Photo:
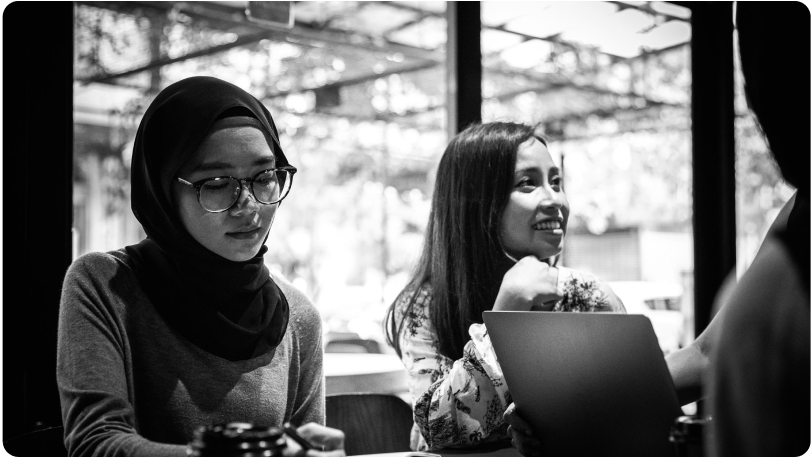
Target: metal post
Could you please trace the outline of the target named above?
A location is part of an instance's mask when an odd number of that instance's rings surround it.
[[[690,3],[692,11],[692,70],[693,198],[695,334],[699,335],[709,323],[715,297],[726,276],[735,269],[736,262],[734,112],[733,39],[732,2]]]
[[[482,85],[481,22],[479,2],[447,2],[447,88],[448,128],[449,138],[454,136],[472,123],[481,122]]]

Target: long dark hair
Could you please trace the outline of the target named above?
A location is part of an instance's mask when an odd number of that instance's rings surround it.
[[[408,284],[389,308],[385,322],[387,342],[402,356],[399,339],[420,289],[426,285],[430,285],[432,296],[429,315],[438,339],[440,353],[454,360],[461,358],[464,346],[469,339],[468,328],[472,323],[482,323],[482,311],[492,309],[504,274],[513,264],[506,256],[500,238],[500,221],[512,188],[517,152],[520,145],[533,137],[546,144],[545,140],[535,134],[533,127],[517,123],[496,122],[470,126],[451,140],[440,161],[437,172],[431,208],[421,255]],[[406,306],[401,318],[396,319],[395,306]]]

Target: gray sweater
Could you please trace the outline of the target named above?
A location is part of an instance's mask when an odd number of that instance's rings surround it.
[[[70,266],[64,282],[59,317],[57,356],[57,382],[61,400],[66,446],[70,456],[183,456],[197,426],[233,421],[278,425],[288,420],[297,425],[309,422],[325,423],[322,361],[321,320],[313,304],[289,283],[278,277],[273,278],[285,294],[290,307],[290,320],[284,339],[274,351],[250,360],[230,361],[201,350],[168,326],[141,288],[133,272],[131,260],[123,250],[106,253],[93,253],[82,256]]]

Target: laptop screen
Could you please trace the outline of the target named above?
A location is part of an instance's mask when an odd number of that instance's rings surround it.
[[[499,311],[486,311],[484,315],[485,324],[519,415],[530,424],[542,443],[541,455],[616,455],[673,456],[673,449],[669,441],[670,428],[681,412],[672,379],[650,322],[646,316],[605,313],[570,313]]]

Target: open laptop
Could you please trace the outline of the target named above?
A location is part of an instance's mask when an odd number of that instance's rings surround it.
[[[604,313],[523,312],[515,311],[486,311],[483,316],[491,340],[519,415],[532,426],[542,444],[541,456],[672,456],[674,451],[669,439],[670,427],[681,413],[673,383],[650,321],[646,316]]]

